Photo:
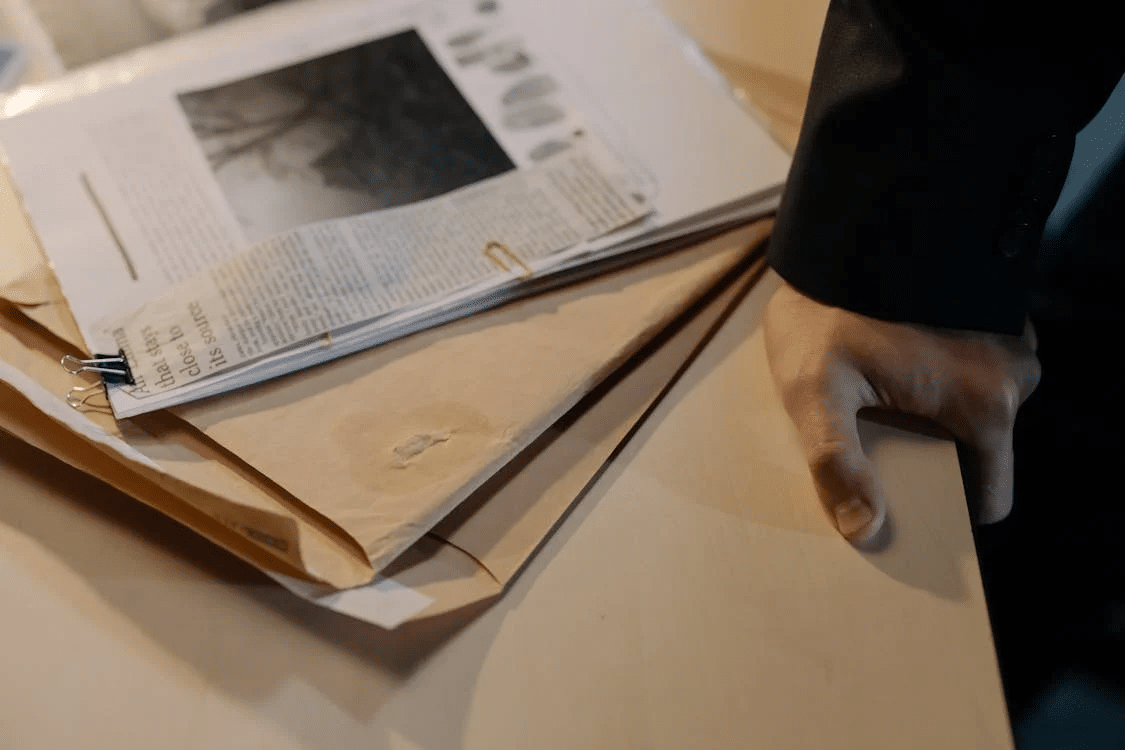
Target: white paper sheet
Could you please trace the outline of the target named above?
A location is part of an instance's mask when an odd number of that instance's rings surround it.
[[[90,70],[42,89],[25,89],[1,104],[0,139],[24,202],[91,351],[114,343],[102,337],[98,323],[154,300],[185,279],[289,222],[353,214],[355,196],[337,188],[355,177],[336,173],[315,186],[317,200],[302,200],[309,170],[337,168],[317,161],[344,141],[306,123],[272,132],[269,119],[280,107],[272,71],[353,54],[380,54],[382,40],[416,36],[470,106],[484,132],[514,168],[526,168],[570,144],[576,131],[596,133],[623,166],[631,185],[651,199],[652,214],[623,236],[597,244],[580,243],[547,263],[528,263],[537,272],[557,264],[573,265],[595,249],[625,240],[615,250],[631,250],[685,231],[747,218],[773,209],[789,162],[784,153],[691,53],[655,8],[641,0],[507,0],[500,14],[484,13],[470,0],[325,0],[281,5]],[[305,367],[382,341],[361,325],[333,332],[331,346],[309,343],[292,355]],[[387,319],[387,330],[399,336],[450,317],[450,306],[485,290],[473,286],[459,297],[410,310],[416,319]],[[200,396],[289,371],[293,363],[278,354],[259,361],[254,379],[227,373],[209,379]],[[258,117],[234,137],[228,130],[230,101],[250,100]],[[254,139],[266,133],[277,149],[260,149]],[[273,187],[298,185],[286,198]],[[270,190],[259,189],[270,174]],[[509,297],[493,295],[491,305]]]

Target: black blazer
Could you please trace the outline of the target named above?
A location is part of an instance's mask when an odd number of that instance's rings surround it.
[[[771,264],[792,285],[820,301],[884,319],[957,328],[1020,333],[1028,311],[1032,265],[1047,217],[1062,189],[1078,130],[1096,114],[1125,70],[1125,36],[1097,2],[1033,3],[950,1],[832,0],[820,46],[803,128],[771,243]]]

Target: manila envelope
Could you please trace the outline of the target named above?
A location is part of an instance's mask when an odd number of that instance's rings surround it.
[[[523,301],[243,393],[228,395],[189,409],[117,423],[106,414],[73,412],[59,398],[73,383],[57,364],[61,354],[76,352],[74,331],[50,275],[35,266],[9,289],[0,340],[5,385],[0,427],[158,508],[309,596],[336,608],[385,624],[475,601],[498,593],[578,494],[713,323],[733,292],[702,306],[705,295],[743,270],[768,232],[768,222],[761,222],[698,246],[558,292]],[[542,435],[563,416],[575,425],[612,391],[635,402],[609,416],[585,416],[584,425],[601,424],[602,435],[594,441],[579,427]],[[342,597],[335,590],[364,585],[394,560],[390,573],[410,586],[388,579]],[[672,324],[681,325],[676,347],[652,344]],[[347,511],[365,500],[379,509],[358,523]],[[618,370],[630,384],[589,395]],[[261,468],[261,459],[288,483],[307,478],[297,494]],[[391,491],[362,484],[365,477],[391,475]],[[435,531],[434,525],[472,494],[466,510]],[[229,446],[259,445],[254,465]],[[353,449],[331,442],[340,434],[347,435]]]
[[[495,468],[510,460],[506,472],[479,471],[462,507],[431,530],[414,530],[415,543],[396,559],[392,550],[379,556],[392,561],[384,572],[432,595],[422,607],[407,596],[405,615],[402,606],[391,606],[386,596],[374,609],[399,613],[372,617],[372,606],[344,603],[334,591],[371,581],[375,566],[363,546],[337,533],[337,526],[213,441],[168,413],[118,425],[103,415],[89,414],[79,420],[58,396],[74,384],[60,371],[56,358],[81,351],[80,339],[10,185],[0,185],[0,229],[8,240],[8,251],[23,257],[26,273],[2,291],[11,304],[0,315],[0,426],[156,507],[283,581],[301,594],[386,624],[426,612],[442,611],[498,593],[654,399],[664,381],[691,348],[692,335],[678,333],[675,344],[665,340],[663,366],[655,358],[627,355],[653,338],[663,321],[660,315],[633,318],[642,327],[602,360],[558,357],[556,365],[573,375],[586,367],[585,385],[571,393],[565,404],[584,399],[567,413],[564,402],[540,411],[537,429],[526,430],[523,452],[511,448],[491,462]],[[708,242],[711,253],[729,256],[697,276],[671,256],[614,275],[609,289],[594,282],[538,300],[527,300],[429,334],[461,338],[466,349],[488,337],[470,329],[526,327],[537,313],[556,316],[556,326],[607,341],[599,316],[610,318],[620,309],[634,312],[657,294],[675,303],[677,293],[693,300],[769,233],[766,221]],[[770,127],[792,149],[804,96],[804,85],[712,54],[736,91]],[[218,435],[233,442],[239,438],[239,425],[255,417],[245,409],[227,422],[221,398],[185,412]],[[511,379],[511,370],[490,369],[496,395],[508,387],[526,394],[533,384],[528,378]],[[592,391],[615,368],[630,385]],[[336,478],[312,465],[308,477],[318,477],[330,491]],[[579,304],[573,292],[588,290],[605,304]],[[509,364],[517,352],[498,349],[490,361]],[[683,296],[671,308],[682,311],[691,306]],[[410,338],[398,346],[408,348],[419,343]],[[421,456],[449,440],[424,447]],[[562,300],[553,311],[546,299]],[[473,358],[457,365],[465,373]],[[529,333],[533,347],[543,338]],[[616,398],[630,403],[608,406]]]

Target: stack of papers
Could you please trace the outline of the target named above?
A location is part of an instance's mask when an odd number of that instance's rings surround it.
[[[311,599],[388,627],[499,594],[761,268],[766,221],[728,231],[774,209],[789,160],[692,46],[654,7],[640,0],[506,0],[309,0],[276,5],[13,94],[1,103],[0,143],[27,226],[4,228],[8,241],[38,247],[43,260],[5,290],[0,326],[0,427],[160,509]],[[91,360],[96,352],[122,358],[102,377],[67,373],[58,360]]]
[[[773,210],[789,160],[696,51],[654,7],[640,0],[356,1],[277,6],[167,44],[159,59],[142,53],[93,74],[19,92],[4,103],[0,134],[10,171],[90,352],[124,353],[131,382],[111,385],[108,402],[122,418],[221,393],[343,356],[652,253]]]

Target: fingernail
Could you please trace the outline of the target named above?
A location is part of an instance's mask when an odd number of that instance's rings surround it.
[[[874,514],[868,505],[858,498],[854,498],[846,502],[835,506],[834,511],[837,526],[841,534],[849,538],[857,535],[864,531],[874,518]]]

